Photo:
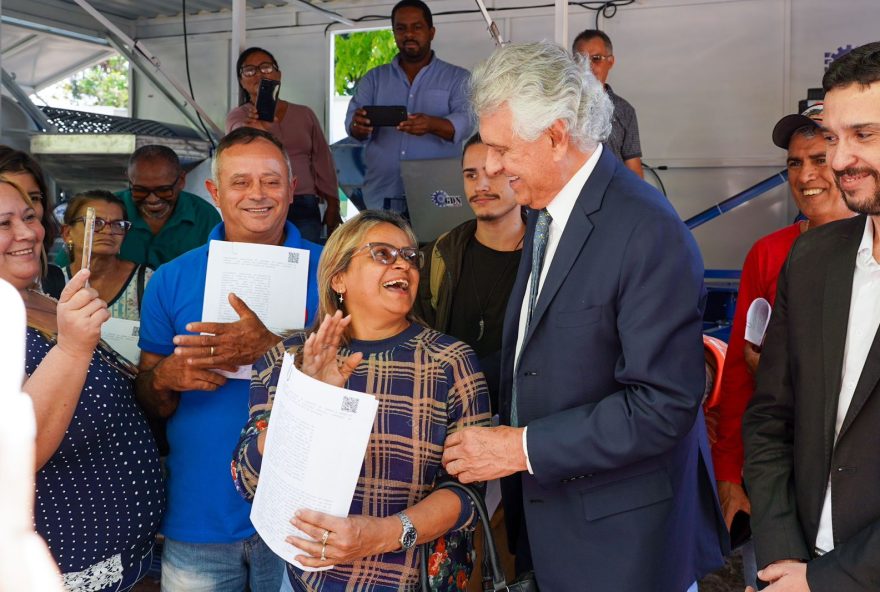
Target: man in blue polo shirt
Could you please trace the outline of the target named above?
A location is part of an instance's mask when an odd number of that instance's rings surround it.
[[[200,323],[210,242],[162,266],[152,277],[144,297],[140,327],[141,369],[136,385],[138,398],[149,416],[166,418],[170,452],[167,458],[167,509],[160,531],[166,536],[162,565],[162,592],[278,592],[284,564],[260,539],[249,519],[250,505],[236,493],[229,471],[231,453],[247,420],[249,380],[227,379],[215,371],[253,363],[280,341],[240,299],[230,293],[229,300],[241,319],[233,323]],[[213,229],[209,239],[293,247],[310,250],[306,323],[311,321],[317,307],[316,270],[322,247],[305,240],[286,217],[296,187],[285,151],[273,136],[255,128],[240,128],[227,135],[217,147],[208,188],[225,221]]]
[[[467,95],[468,71],[438,59],[430,47],[435,34],[431,11],[422,0],[401,0],[394,7],[391,14],[392,28],[399,53],[390,63],[371,69],[359,82],[346,115],[346,128],[352,137],[366,142],[363,194],[365,205],[371,209],[391,209],[403,213],[406,209],[404,186],[400,174],[400,160],[460,157],[462,142],[472,134],[474,122],[470,114]],[[406,105],[409,118],[396,127],[373,127],[364,106]]]

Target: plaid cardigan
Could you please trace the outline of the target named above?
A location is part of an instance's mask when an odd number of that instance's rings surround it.
[[[475,354],[467,344],[414,323],[399,335],[380,341],[353,341],[339,352],[340,358],[361,351],[365,356],[346,384],[346,388],[375,395],[379,400],[379,407],[349,513],[382,517],[390,516],[417,503],[431,492],[442,471],[440,462],[446,436],[465,426],[488,425],[490,420],[488,391]],[[250,418],[242,432],[232,465],[233,478],[240,494],[251,500],[258,483],[261,459],[256,442],[258,434],[267,428],[284,353],[299,354],[307,334],[296,333],[271,350],[255,365],[250,390]],[[398,552],[377,555],[324,572],[305,573],[288,566],[295,589],[371,591],[415,590],[418,580],[418,547],[404,553]],[[468,565],[468,545],[453,533],[445,540],[445,554],[462,554],[452,565]],[[469,501],[463,498],[462,510],[453,532],[471,526],[476,520]]]

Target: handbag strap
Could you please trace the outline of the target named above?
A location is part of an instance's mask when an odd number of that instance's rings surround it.
[[[507,585],[498,555],[494,539],[491,532],[487,507],[482,493],[475,488],[453,480],[447,480],[438,484],[436,489],[454,489],[466,494],[470,499],[484,527],[483,546],[484,550],[483,575],[485,580],[487,568],[491,575],[493,592],[507,590]],[[431,548],[430,543],[422,544],[421,561],[421,586],[422,592],[430,592],[428,581],[428,557]]]

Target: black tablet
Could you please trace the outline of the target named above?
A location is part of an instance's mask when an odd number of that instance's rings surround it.
[[[401,105],[395,106],[385,106],[375,105],[373,106],[365,106],[366,116],[369,120],[372,127],[395,127],[402,122],[407,120],[407,111],[406,107]]]

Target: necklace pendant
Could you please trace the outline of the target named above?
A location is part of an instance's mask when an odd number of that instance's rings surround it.
[[[484,332],[485,324],[483,318],[481,317],[479,321],[479,332],[478,334],[477,341],[479,341],[482,339]]]

